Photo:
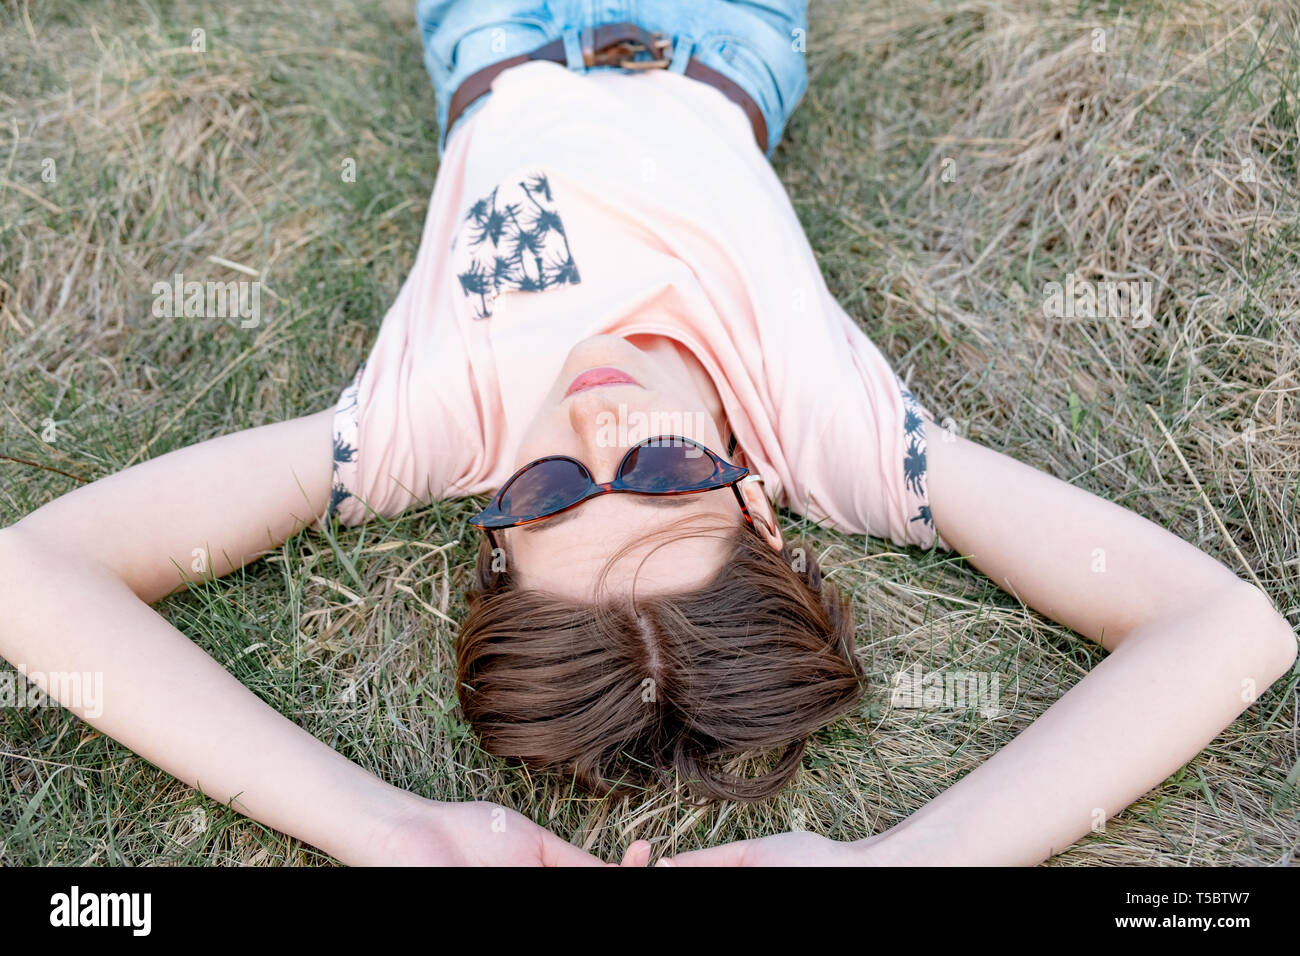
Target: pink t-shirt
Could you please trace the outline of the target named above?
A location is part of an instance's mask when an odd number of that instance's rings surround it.
[[[709,85],[667,71],[575,73],[550,62],[530,62],[501,73],[486,104],[467,118],[451,139],[436,181],[416,262],[382,324],[373,349],[338,402],[335,415],[335,486],[332,504],[344,525],[364,521],[368,508],[385,517],[436,498],[492,493],[510,476],[524,430],[575,343],[594,334],[658,334],[677,340],[691,351],[713,379],[740,449],[731,459],[761,474],[775,502],[834,528],[927,547],[937,542],[925,490],[925,410],[905,388],[881,353],[831,296],[783,186],[758,148],[742,110]]]

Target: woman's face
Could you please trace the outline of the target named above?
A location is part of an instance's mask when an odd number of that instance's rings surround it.
[[[726,459],[720,401],[707,376],[686,350],[667,338],[601,335],[582,340],[572,350],[525,433],[513,467],[550,455],[568,455],[583,463],[597,482],[611,481],[628,447],[657,434],[683,434]],[[711,579],[723,562],[728,542],[718,534],[689,537],[656,546],[647,537],[667,524],[687,515],[704,515],[730,522],[744,521],[733,491],[724,488],[696,494],[660,497],[625,494],[602,495],[552,518],[495,532],[506,553],[508,569],[520,587],[542,590],[579,600],[592,598],[595,580],[614,552],[630,541],[644,542],[612,567],[605,581],[610,592],[629,593],[634,576],[637,594],[691,589]],[[781,537],[765,533],[772,512],[756,483],[747,482],[740,488],[763,534],[779,550]]]

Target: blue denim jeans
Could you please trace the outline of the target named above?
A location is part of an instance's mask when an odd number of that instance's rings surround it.
[[[462,80],[494,62],[531,51],[557,38],[563,38],[569,69],[584,71],[579,34],[584,27],[629,21],[672,38],[674,45],[670,70],[682,72],[692,57],[736,82],[751,96],[764,115],[768,132],[767,156],[775,150],[789,117],[806,90],[807,78],[804,58],[807,0],[417,0],[417,21],[422,32],[425,65],[435,85],[440,130],[439,151],[443,152],[451,132],[446,123],[452,96]],[[490,93],[474,101],[457,119],[457,127],[490,97]]]

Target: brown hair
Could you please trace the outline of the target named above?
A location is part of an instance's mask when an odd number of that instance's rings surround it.
[[[722,531],[732,542],[731,552],[711,581],[687,593],[598,599],[586,605],[514,585],[485,539],[479,548],[476,588],[468,594],[469,612],[456,643],[460,707],[488,754],[521,760],[534,769],[567,773],[588,792],[621,796],[656,783],[671,787],[674,769],[694,794],[706,800],[759,801],[779,791],[798,770],[809,735],[856,706],[865,689],[865,676],[856,658],[849,601],[823,580],[816,561],[800,549],[775,551],[746,524],[729,525]],[[781,749],[775,767],[755,778],[730,775],[723,766],[742,755]],[[680,522],[662,531],[665,541],[680,538]],[[611,558],[612,565],[632,543]]]

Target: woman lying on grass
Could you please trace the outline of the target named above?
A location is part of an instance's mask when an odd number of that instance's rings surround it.
[[[474,523],[482,531],[476,579],[457,649],[461,709],[488,752],[562,774],[587,792],[616,795],[678,783],[698,799],[762,800],[792,781],[811,733],[855,709],[864,689],[846,600],[781,533],[777,506],[843,531],[958,552],[1028,606],[1105,646],[1108,657],[999,754],[894,829],[850,843],[791,833],[680,854],[676,863],[1033,864],[1067,847],[1191,759],[1293,664],[1296,638],[1265,595],[1204,553],[1135,514],[940,428],[828,291],[791,205],[767,160],[806,84],[799,44],[804,5],[641,3],[637,24],[588,26],[560,6],[422,2],[418,10],[447,140],[416,261],[369,354],[332,409],[178,450],[71,492],[0,532],[0,654],[30,671],[103,672],[102,713],[78,716],[203,793],[350,863],[600,863],[529,820],[491,804],[432,802],[384,783],[276,713],[148,607],[186,584],[192,549],[202,542],[217,576],[238,568],[322,519],[353,525],[451,496],[493,495]],[[726,771],[734,756],[770,753],[774,769],[750,779]],[[622,862],[645,866],[651,848],[638,840]],[[1092,571],[1096,548],[1106,552],[1106,573]]]

